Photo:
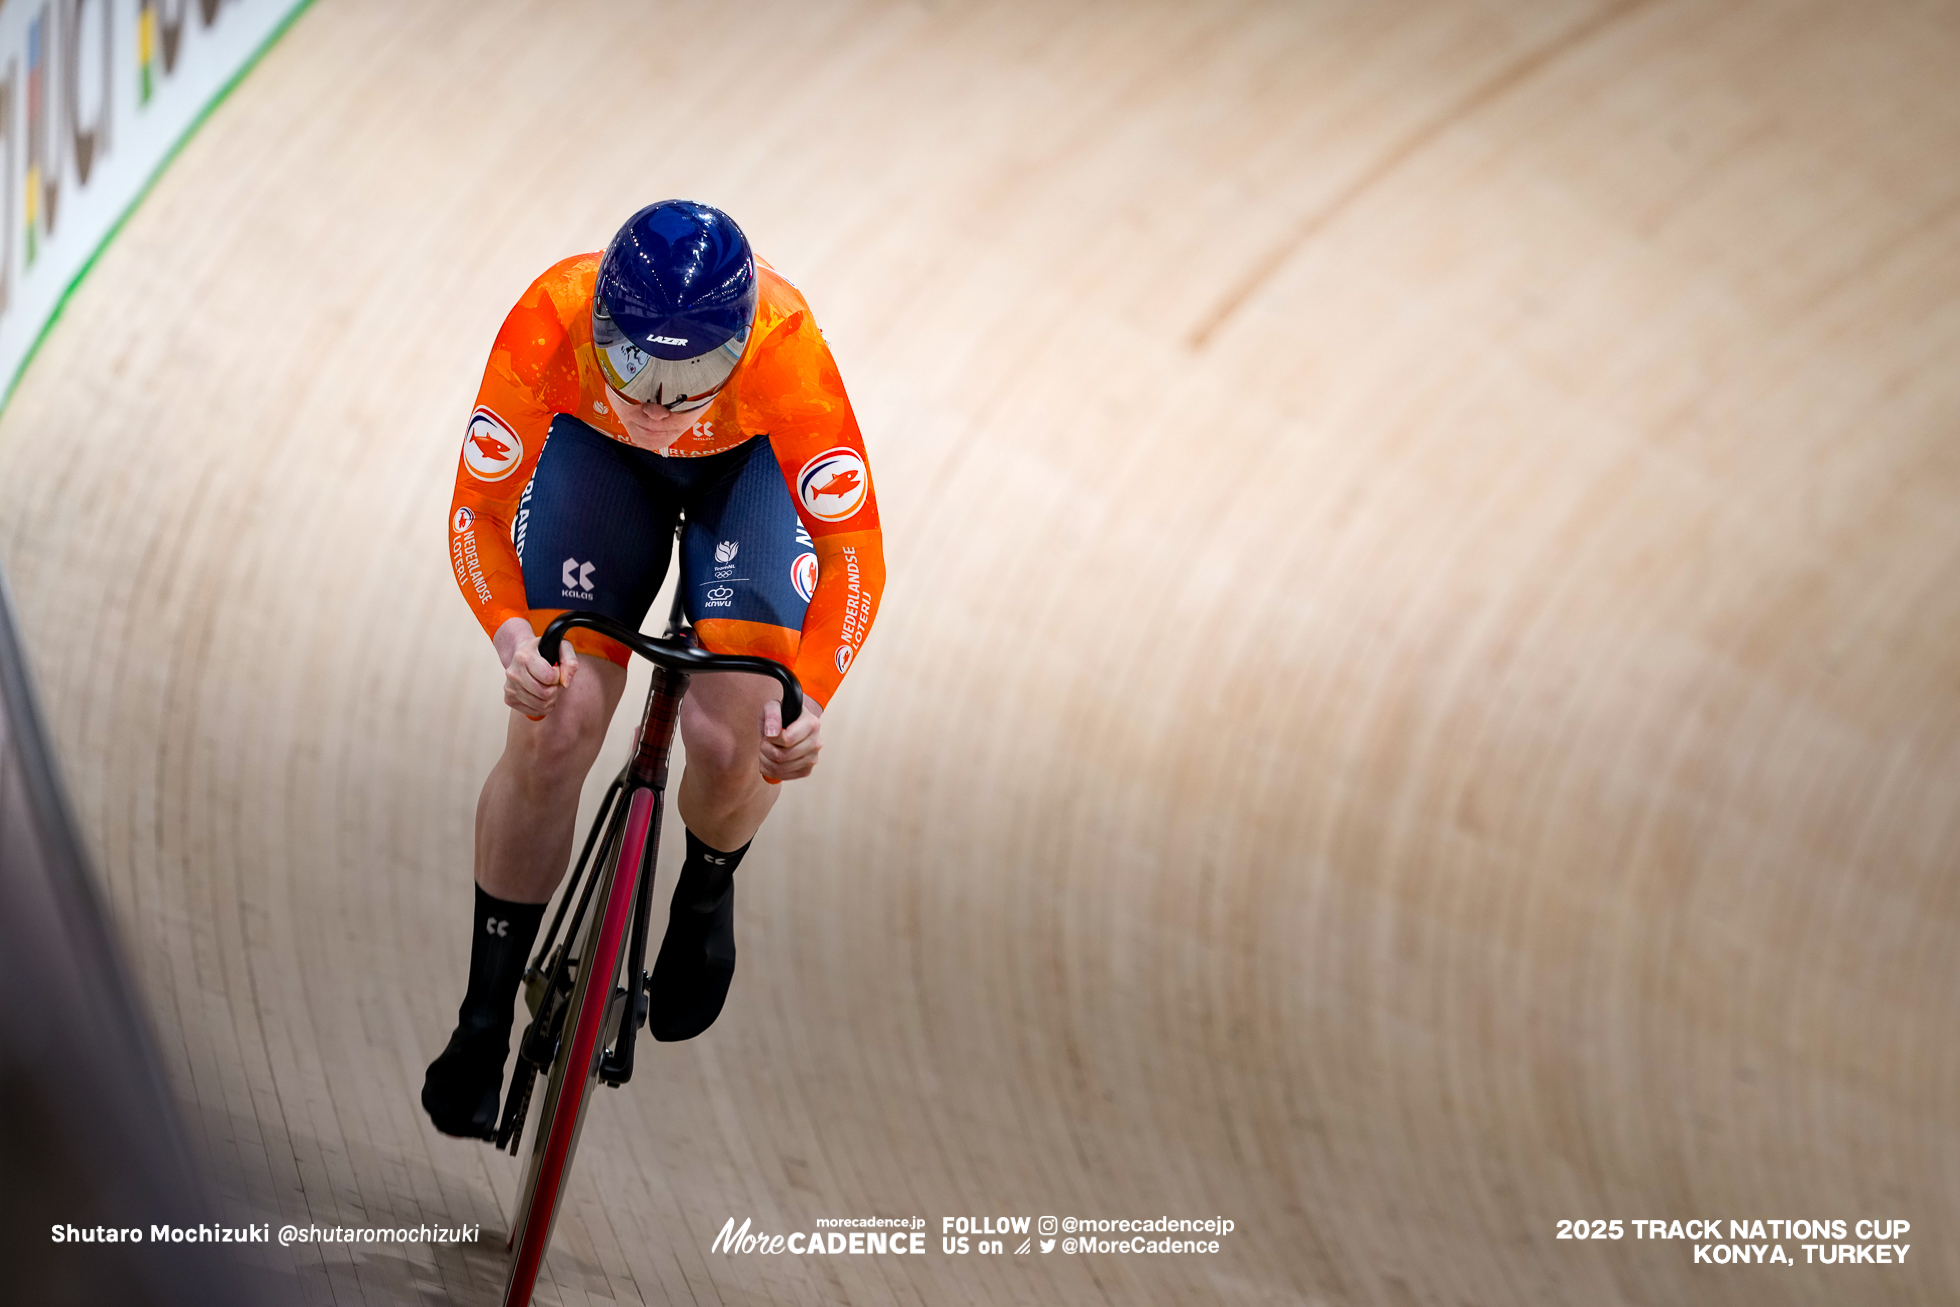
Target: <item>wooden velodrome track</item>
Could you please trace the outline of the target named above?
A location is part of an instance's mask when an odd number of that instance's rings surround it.
[[[191,142],[79,289],[0,421],[0,544],[79,810],[217,1187],[235,1217],[364,1226],[481,1222],[484,1245],[263,1253],[309,1302],[495,1301],[517,1163],[429,1129],[415,1093],[451,1022],[465,963],[472,805],[503,734],[496,662],[448,577],[443,523],[460,432],[495,325],[531,275],[666,194],[725,206],[817,307],[874,454],[893,577],[875,634],[830,717],[822,769],[787,795],[741,874],[741,973],[721,1024],[598,1099],[539,1296],[544,1303],[1933,1304],[1960,1295],[1960,676],[1960,9],[1950,3],[1479,3],[400,5],[319,0]],[[1696,1266],[1685,1243],[1556,1241],[1564,1218],[1910,1219],[1905,1265],[1752,1267]],[[1212,1256],[942,1255],[942,1216],[1229,1216],[1238,1226]],[[928,1218],[926,1257],[728,1258],[707,1249],[727,1217],[782,1232],[870,1214]]]

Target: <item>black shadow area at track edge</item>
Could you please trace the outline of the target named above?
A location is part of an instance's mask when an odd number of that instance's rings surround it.
[[[193,1160],[152,1032],[76,829],[33,691],[11,595],[0,574],[0,1267],[5,1267],[6,1301],[34,1305],[158,1304],[162,1306],[277,1302],[289,1296],[273,1278],[238,1265],[214,1243],[153,1240],[158,1225],[182,1231],[223,1228]]]

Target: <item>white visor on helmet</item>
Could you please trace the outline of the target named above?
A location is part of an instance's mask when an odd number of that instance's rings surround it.
[[[710,405],[741,358],[750,335],[748,328],[706,353],[678,360],[663,359],[644,351],[614,325],[607,315],[595,315],[595,353],[610,388],[633,403],[657,403],[675,412],[693,411]]]

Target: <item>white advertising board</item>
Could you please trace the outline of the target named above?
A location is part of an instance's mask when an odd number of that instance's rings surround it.
[[[34,348],[95,256],[179,145],[309,0],[5,0],[0,5],[0,251],[0,377],[5,379],[4,405]]]

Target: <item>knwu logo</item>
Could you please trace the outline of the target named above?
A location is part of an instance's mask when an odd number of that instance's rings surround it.
[[[592,600],[593,578],[597,565],[591,561],[581,562],[574,558],[566,558],[562,564],[561,575],[564,596],[584,600]]]

